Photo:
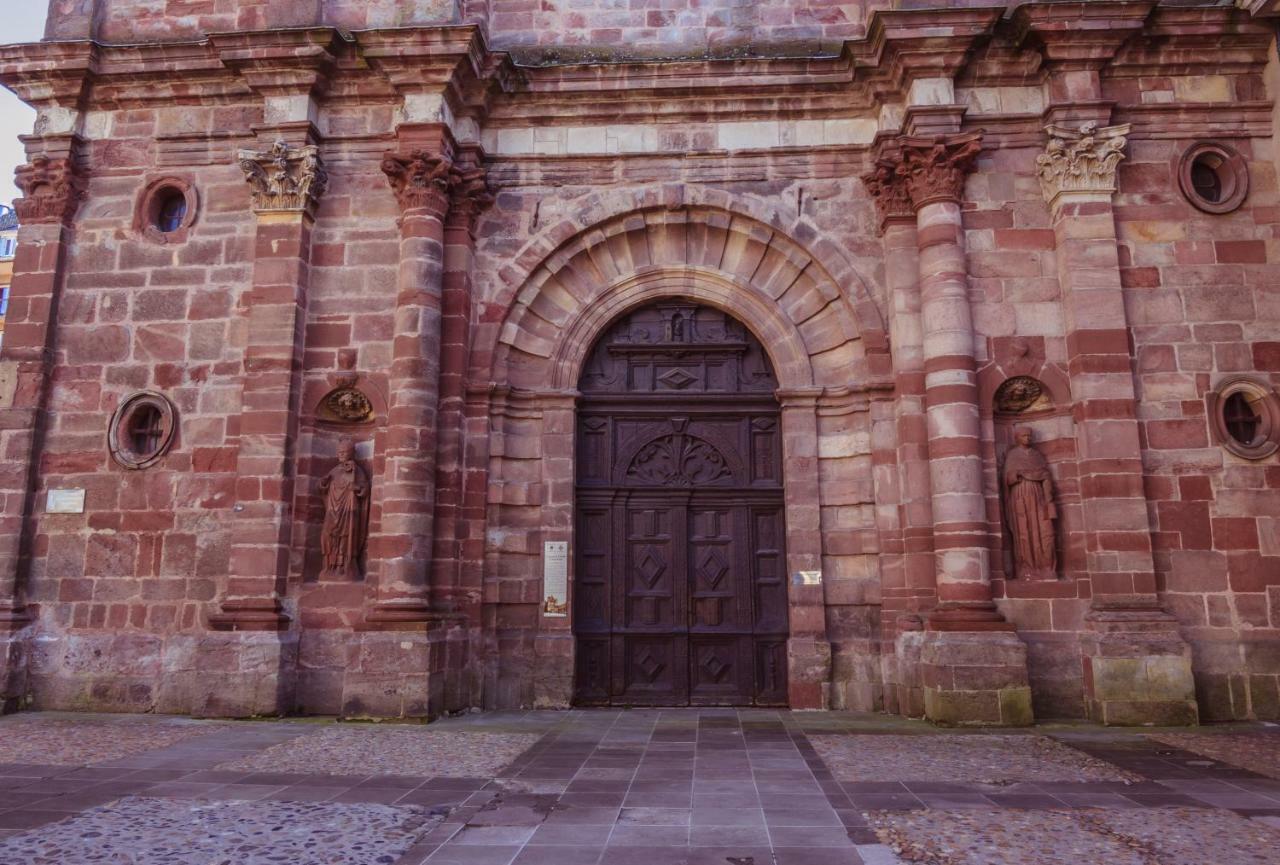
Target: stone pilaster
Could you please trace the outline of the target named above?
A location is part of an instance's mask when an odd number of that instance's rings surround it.
[[[915,718],[924,715],[923,691],[918,677],[919,644],[922,638],[922,615],[936,605],[936,591],[925,396],[916,220],[905,181],[896,171],[901,152],[891,145],[872,172],[862,177],[875,203],[885,254],[885,277],[889,295],[888,318],[895,384],[893,414],[897,507],[897,517],[891,554],[898,560],[893,568],[882,567],[882,639],[884,646],[887,709]]]
[[[296,454],[314,210],[328,183],[315,144],[289,144],[284,136],[305,140],[310,134],[309,123],[271,131],[280,136],[261,150],[240,150],[237,161],[244,172],[257,222],[253,282],[249,296],[248,329],[239,430],[235,516],[229,569],[218,610],[209,616],[209,627],[224,634],[231,651],[220,651],[211,639],[203,651],[225,660],[202,672],[195,713],[230,716],[287,713],[292,707],[292,687],[298,642],[283,604],[292,538]]]
[[[787,471],[785,479],[787,570],[792,577],[787,591],[790,634],[787,643],[788,685],[788,705],[793,709],[825,709],[830,707],[830,686],[832,675],[832,653],[826,627],[824,585],[806,585],[794,577],[803,571],[821,571],[823,547],[817,451],[818,435],[817,407],[822,388],[805,388],[778,392]]]
[[[981,149],[981,133],[923,137],[907,136],[898,140],[901,155],[895,168],[915,210],[922,337],[920,363],[924,376],[928,462],[937,605],[928,617],[919,657],[925,716],[940,724],[1014,725],[1031,723],[1032,715],[1025,647],[996,609],[992,599],[977,394],[974,326],[969,301],[960,205],[965,180]]]
[[[66,250],[72,241],[74,216],[83,196],[83,180],[77,156],[80,142],[73,135],[26,139],[28,151],[36,151],[29,163],[17,169],[15,181],[23,196],[13,202],[20,224],[3,348],[0,352],[0,451],[5,457],[5,468],[0,473],[0,713],[17,710],[26,694],[27,644],[34,611],[26,605],[24,579],[31,546],[30,519],[36,509],[37,469],[41,445],[49,423],[49,384],[58,308],[66,277],[65,266]]]
[[[1037,158],[1038,175],[1051,210],[1067,333],[1067,349],[1079,454],[1078,466],[1092,601],[1082,645],[1085,703],[1092,719],[1109,724],[1189,724],[1197,721],[1190,648],[1178,632],[1176,620],[1161,607],[1157,598],[1128,335],[1112,203],[1117,169],[1124,156],[1128,125],[1100,127],[1094,121],[1075,127],[1049,125],[1047,150]]]

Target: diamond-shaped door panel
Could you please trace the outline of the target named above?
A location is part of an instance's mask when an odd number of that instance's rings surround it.
[[[677,390],[682,390],[697,382],[699,380],[697,376],[691,374],[680,368],[674,368],[658,376],[656,380],[671,388]]]
[[[697,559],[697,574],[700,586],[707,589],[716,590],[720,588],[722,583],[729,572],[729,566],[720,550],[713,547],[703,552]]]
[[[647,545],[640,548],[635,566],[635,572],[647,588],[654,589],[668,567],[660,553],[655,547]]]

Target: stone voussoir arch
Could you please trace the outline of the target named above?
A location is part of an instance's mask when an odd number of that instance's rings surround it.
[[[601,193],[575,205],[575,218],[551,225],[498,274],[503,287],[485,306],[506,310],[500,322],[482,323],[476,335],[473,374],[496,382],[528,387],[574,387],[570,372],[589,347],[590,340],[611,319],[642,300],[681,293],[697,297],[743,319],[771,351],[783,386],[842,386],[879,377],[887,347],[882,318],[859,276],[835,244],[819,240],[814,245],[823,255],[801,245],[786,228],[815,239],[820,234],[803,221],[786,227],[778,213],[743,213],[761,207],[718,191],[680,187]],[[595,329],[588,335],[571,336],[588,320]],[[806,374],[795,365],[805,356]]]

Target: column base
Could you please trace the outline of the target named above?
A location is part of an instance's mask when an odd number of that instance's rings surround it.
[[[405,600],[389,600],[376,603],[366,614],[365,621],[372,625],[392,625],[424,623],[440,617],[426,601],[407,599]]]
[[[832,656],[830,642],[812,637],[792,637],[787,640],[787,690],[788,706],[792,709],[830,709],[830,695],[832,672]]]
[[[199,717],[222,717],[233,718],[286,715],[294,710],[298,648],[298,633],[266,629],[242,629],[238,628],[205,635],[195,648],[195,674],[192,681],[191,713]]]
[[[895,640],[895,678],[891,686],[895,694],[897,714],[912,718],[925,717],[924,689],[922,684],[920,667],[924,641],[926,636],[923,625],[918,616],[911,616],[906,618]]]
[[[1179,633],[1176,618],[1158,607],[1135,607],[1093,609],[1086,617],[1087,629],[1081,640],[1086,710],[1091,720],[1109,726],[1184,726],[1198,724],[1199,718],[1192,668],[1192,649]]]
[[[925,633],[920,652],[920,677],[923,687],[924,716],[933,723],[944,726],[1025,726],[1034,723],[1031,693],[1028,676],[1026,647],[1016,634],[1006,629],[978,631],[934,630],[931,618],[929,630]]]
[[[21,710],[28,701],[29,693],[28,675],[31,631],[29,627],[32,620],[25,609],[15,608],[11,606],[0,608],[0,714],[8,714]]]
[[[209,615],[208,622],[210,628],[220,631],[280,631],[288,628],[289,618],[283,611],[279,601],[275,599],[240,599],[223,601],[221,611]]]

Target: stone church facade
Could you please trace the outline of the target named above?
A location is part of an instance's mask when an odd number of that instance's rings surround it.
[[[0,364],[0,583],[5,707],[235,715],[290,713],[425,717],[468,708],[731,704],[888,711],[953,724],[1014,724],[1064,716],[1115,724],[1280,717],[1280,209],[1275,131],[1280,78],[1272,4],[834,2],[429,0],[54,0],[44,42],[0,48],[0,81],[39,111],[18,181],[19,244]]]

